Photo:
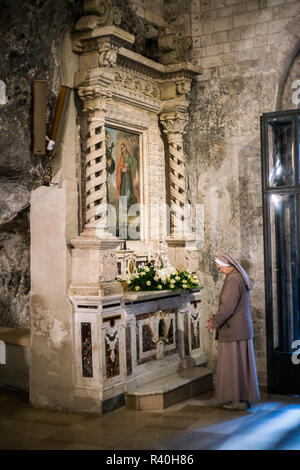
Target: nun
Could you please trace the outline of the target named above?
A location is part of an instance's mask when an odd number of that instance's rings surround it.
[[[221,407],[231,410],[239,409],[245,410],[251,406],[251,402],[255,402],[260,400],[253,345],[253,330],[250,307],[250,291],[252,287],[251,281],[243,267],[230,255],[222,252],[215,260],[219,272],[225,275],[225,279],[221,291],[219,299],[219,307],[217,313],[209,319],[206,326],[208,330],[216,330],[216,338],[218,342],[216,382],[216,398],[223,403]]]

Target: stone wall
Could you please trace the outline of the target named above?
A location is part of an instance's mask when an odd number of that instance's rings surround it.
[[[266,357],[262,212],[260,134],[260,114],[276,109],[277,97],[284,71],[288,75],[286,68],[299,40],[300,2],[279,0],[192,0],[191,5],[191,28],[193,39],[191,58],[192,62],[203,66],[203,73],[193,88],[193,104],[190,111],[191,120],[186,139],[186,147],[191,197],[196,202],[205,204],[205,239],[200,255],[199,266],[205,287],[204,312],[207,317],[216,311],[218,296],[223,280],[218,277],[213,260],[218,252],[227,251],[237,257],[248,271],[255,284],[251,299],[255,335],[254,343],[260,383],[266,383]],[[211,355],[211,365],[215,364],[216,344],[212,333],[206,336],[206,349]],[[291,100],[292,92],[286,79],[284,89],[284,105],[290,109],[295,107]],[[292,68],[297,69],[298,60],[294,60]]]
[[[5,92],[1,93],[0,108],[0,263],[0,325],[12,327],[29,327],[29,301],[30,279],[29,266],[30,262],[29,209],[30,190],[43,184],[47,158],[34,156],[32,152],[32,98],[33,82],[37,79],[48,80],[48,97],[47,120],[50,128],[55,108],[56,100],[62,80],[60,64],[60,47],[63,34],[70,29],[81,13],[82,5],[81,0],[70,1],[66,0],[2,0],[1,5],[0,30],[1,40],[0,80],[5,84]]]

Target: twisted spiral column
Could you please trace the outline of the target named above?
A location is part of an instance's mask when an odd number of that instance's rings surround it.
[[[107,93],[101,86],[90,86],[79,89],[79,94],[83,102],[84,110],[87,114],[88,124],[88,131],[86,145],[86,209],[85,220],[86,226],[92,227],[98,225],[101,218],[101,227],[107,230],[107,208],[106,163],[105,140],[105,118]]]
[[[187,201],[186,194],[185,167],[185,161],[183,147],[183,136],[185,132],[185,127],[188,121],[188,116],[184,113],[177,112],[173,113],[165,113],[160,116],[160,120],[163,127],[163,131],[166,135],[168,140],[169,148],[170,185],[171,213],[170,228],[171,236],[181,235],[183,226],[184,214],[184,207]]]

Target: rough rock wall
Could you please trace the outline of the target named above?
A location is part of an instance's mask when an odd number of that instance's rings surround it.
[[[199,266],[205,288],[203,304],[205,319],[216,311],[219,292],[223,281],[217,274],[213,260],[216,254],[224,250],[237,257],[248,271],[255,284],[251,297],[252,312],[255,336],[254,343],[260,383],[266,383],[265,305],[264,286],[262,208],[261,185],[260,121],[261,113],[275,110],[279,83],[286,65],[299,39],[299,26],[300,1],[292,1],[288,3],[283,0],[192,0],[191,30],[193,37],[192,62],[203,66],[204,72],[193,88],[193,102],[190,112],[191,119],[186,139],[187,164],[191,197],[194,202],[205,203],[205,233],[204,244],[200,254]],[[214,366],[217,346],[212,333],[206,335],[206,349],[210,354],[210,363]],[[284,103],[290,103],[291,90],[287,90],[288,83],[284,90]]]
[[[0,78],[7,88],[1,93],[0,108],[0,326],[19,327],[29,327],[29,300],[30,278],[29,267],[30,263],[29,208],[30,191],[43,183],[43,175],[47,166],[45,157],[35,157],[32,153],[32,100],[33,80],[38,79],[48,80],[48,109],[47,122],[51,123],[59,88],[62,83],[59,57],[60,43],[63,33],[70,28],[81,15],[82,7],[82,0],[0,0],[0,33],[1,46],[0,57]]]

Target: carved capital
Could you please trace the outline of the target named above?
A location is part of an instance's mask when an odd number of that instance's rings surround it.
[[[114,24],[118,26],[121,22],[121,13],[118,7],[113,6],[112,0],[84,0],[84,11],[85,15],[97,15],[97,26],[101,27],[102,26],[110,26]]]
[[[164,113],[160,115],[160,121],[163,127],[163,132],[167,135],[168,141],[171,137],[172,140],[175,137],[181,139],[185,133],[185,128],[188,122],[188,116],[186,113],[176,112],[170,113]]]
[[[98,62],[100,67],[113,67],[116,63],[117,61],[118,47],[111,44],[107,41],[106,41],[99,45],[99,58]]]
[[[107,103],[111,97],[111,92],[105,88],[99,85],[94,85],[92,86],[81,87],[78,89],[78,93],[83,103],[84,107],[84,112],[91,113],[97,111],[101,111],[105,112],[107,107]]]

